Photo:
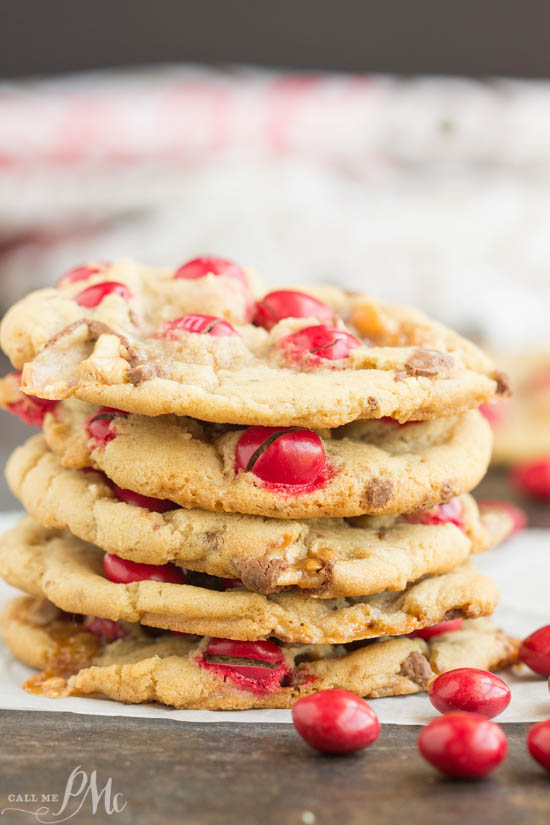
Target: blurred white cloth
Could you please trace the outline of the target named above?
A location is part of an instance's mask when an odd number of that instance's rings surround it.
[[[501,348],[550,345],[547,317],[550,293],[550,83],[502,80],[489,82],[447,78],[401,80],[397,78],[320,75],[293,75],[238,69],[226,73],[186,66],[143,71],[105,73],[0,86],[0,239],[13,239],[0,252],[1,301],[6,306],[29,289],[53,282],[63,270],[88,260],[131,256],[149,264],[176,264],[196,254],[221,253],[257,270],[269,283],[333,281],[352,289],[364,288],[396,302],[413,302],[444,321]]]

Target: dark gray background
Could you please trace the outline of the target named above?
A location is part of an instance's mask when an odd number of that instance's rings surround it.
[[[545,77],[550,75],[550,50],[547,43],[550,26],[550,3],[543,0],[353,0],[125,0],[2,0],[0,7],[0,77],[63,72],[111,66],[160,62],[245,63],[315,69],[405,73],[437,73]]]

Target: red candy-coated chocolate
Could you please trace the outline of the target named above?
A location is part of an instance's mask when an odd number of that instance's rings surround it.
[[[321,321],[330,321],[334,318],[332,311],[324,304],[313,297],[302,292],[291,290],[278,290],[269,293],[256,303],[254,323],[269,330],[282,319],[290,317],[295,318],[305,318],[314,317]]]
[[[153,512],[164,513],[178,508],[178,505],[171,501],[158,499],[142,495],[131,490],[121,488],[113,483],[112,488],[115,494],[120,501],[149,510]]]
[[[29,395],[23,395],[21,392],[21,399],[17,401],[7,404],[7,408],[12,414],[16,415],[27,424],[41,428],[47,412],[53,412],[58,402]],[[5,381],[12,381],[19,387],[21,383],[21,371],[15,371],[6,376]]]
[[[159,337],[164,337],[174,340],[178,339],[178,332],[185,332],[199,334],[207,334],[216,337],[238,336],[238,334],[230,323],[222,319],[215,316],[196,314],[189,314],[163,323],[157,335]]]
[[[526,463],[519,466],[515,469],[512,476],[515,483],[523,492],[534,497],[547,500],[550,499],[550,459],[543,459],[537,461]]]
[[[531,727],[528,732],[526,741],[529,752],[534,759],[546,770],[550,771],[550,719],[546,719]]]
[[[46,413],[53,412],[57,404],[57,401],[48,400],[29,395],[19,401],[8,404],[7,407],[10,412],[18,417],[27,424],[38,428],[42,427]]]
[[[488,718],[492,718],[503,712],[510,703],[511,693],[509,686],[500,678],[494,674],[487,671],[475,668],[464,667],[452,670],[440,675],[429,686],[429,697],[433,706],[442,713],[457,710],[478,713]]]
[[[116,433],[111,429],[111,422],[117,417],[127,417],[129,413],[117,409],[106,407],[102,407],[87,420],[85,425],[88,436],[94,440],[97,445],[104,445],[112,440],[116,437]]]
[[[112,554],[106,553],[104,557],[104,570],[108,580],[118,583],[127,583],[148,580],[178,584],[186,584],[186,576],[182,569],[175,565],[170,563],[163,565],[156,565],[133,562]]]
[[[492,427],[497,427],[508,419],[510,414],[509,399],[504,399],[502,400],[480,405],[479,410],[487,420],[488,420]]]
[[[209,641],[204,657],[199,661],[200,665],[219,674],[224,680],[229,678],[240,687],[258,694],[264,694],[275,691],[281,685],[281,680],[289,675],[290,671],[284,659],[282,649],[271,641],[247,642],[217,638],[213,638]],[[223,662],[224,657],[231,661]]]
[[[377,716],[369,704],[356,694],[340,689],[329,689],[314,693],[299,700],[292,708],[292,718],[297,731],[310,746],[320,751],[339,754],[350,753],[371,745],[378,738],[380,731],[380,724]]]
[[[78,266],[68,271],[62,275],[56,284],[56,288],[62,288],[71,284],[89,279],[93,275],[102,272],[111,265],[105,262],[105,263],[87,266]]]
[[[498,509],[504,512],[509,516],[511,523],[510,535],[514,534],[522,530],[527,526],[528,520],[526,512],[522,509],[506,501],[500,500],[491,500],[487,499],[478,501],[478,504],[481,509],[485,508]]]
[[[305,328],[285,337],[278,343],[278,347],[285,352],[289,360],[305,360],[311,364],[323,360],[335,361],[347,358],[352,350],[362,345],[355,336],[341,329],[320,324]]]
[[[500,726],[481,715],[456,711],[435,719],[420,732],[417,742],[422,756],[443,773],[454,778],[477,778],[485,776],[495,769],[506,757],[508,748],[506,736]]]
[[[84,620],[84,627],[90,632],[107,642],[112,642],[118,639],[128,636],[128,631],[118,622],[108,619],[90,616],[86,616]]]
[[[435,625],[414,631],[407,635],[411,638],[421,638],[425,640],[428,640],[437,635],[449,632],[453,632],[461,629],[463,622],[463,618],[458,618],[453,620],[442,622]]]
[[[74,299],[78,305],[87,308],[96,308],[109,294],[115,294],[121,296],[125,301],[129,301],[133,296],[127,286],[119,282],[111,281],[100,282],[85,289],[77,295]]]
[[[540,675],[546,677],[550,676],[550,625],[546,625],[538,629],[524,639],[520,646],[519,653],[520,661]]]
[[[238,579],[223,578],[222,580],[225,590],[238,589],[243,587],[242,580]]]
[[[440,505],[430,510],[414,513],[407,516],[406,519],[409,523],[419,523],[429,525],[438,525],[448,523],[453,523],[462,530],[464,527],[464,512],[460,498],[456,497],[448,502]]]
[[[307,485],[316,481],[322,474],[326,466],[324,446],[318,435],[309,430],[300,428],[290,429],[271,427],[253,426],[244,431],[236,445],[235,464],[237,471],[250,471],[263,480],[272,484],[293,485]]]
[[[201,256],[187,262],[178,268],[174,275],[174,279],[188,279],[192,280],[201,278],[211,274],[217,276],[221,276],[230,277],[240,281],[243,285],[248,286],[247,278],[243,269],[232,261],[216,256]]]

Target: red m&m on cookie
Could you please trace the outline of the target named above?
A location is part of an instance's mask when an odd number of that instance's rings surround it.
[[[445,633],[453,632],[461,629],[463,622],[463,618],[457,618],[457,619],[446,621],[420,629],[414,631],[407,635],[411,638],[421,638],[425,640],[428,640],[435,636]]]
[[[437,525],[448,523],[454,524],[462,530],[464,527],[464,513],[462,504],[459,497],[455,497],[448,502],[440,505],[430,510],[410,514],[406,516],[406,520],[410,523],[416,524]]]
[[[95,308],[109,295],[118,295],[126,301],[131,300],[132,294],[126,285],[119,282],[111,281],[100,282],[85,289],[77,295],[74,299],[78,305],[87,308]]]
[[[236,445],[235,466],[237,471],[251,472],[266,482],[283,485],[309,485],[318,480],[323,474],[326,468],[326,458],[323,443],[317,434],[309,430],[300,428],[284,428],[253,426],[244,431]]]
[[[193,280],[203,278],[210,274],[216,276],[229,277],[240,281],[243,285],[248,286],[247,278],[243,269],[233,262],[227,259],[215,256],[202,256],[193,259],[187,262],[178,268],[174,274],[174,279],[182,279]]]
[[[170,563],[163,565],[154,565],[134,562],[106,552],[104,559],[104,570],[107,577],[110,581],[118,583],[127,583],[150,580],[167,583],[186,584],[186,577],[184,571],[179,567]]]
[[[92,275],[100,273],[106,270],[111,264],[104,262],[100,264],[77,266],[63,274],[56,284],[56,288],[62,288],[71,284],[74,283],[89,279]]]
[[[179,337],[178,333],[183,332],[220,337],[237,336],[238,334],[230,323],[221,318],[214,316],[199,314],[189,314],[163,323],[158,333],[158,337],[162,337],[175,340]]]
[[[351,334],[339,328],[326,326],[321,324],[305,328],[283,338],[277,345],[279,349],[283,351],[289,361],[305,361],[309,363],[319,363],[323,361],[335,361],[342,360],[348,357],[351,351],[361,346],[361,341]]]
[[[178,508],[178,505],[169,500],[162,499],[158,499],[151,497],[142,495],[131,490],[125,489],[113,484],[112,489],[119,500],[128,504],[146,509],[153,512],[164,513]]]
[[[118,417],[128,417],[129,413],[117,409],[106,407],[102,407],[88,419],[85,425],[88,436],[96,442],[96,445],[104,445],[115,438],[116,434],[112,429],[111,425],[114,419]]]
[[[16,415],[27,424],[38,427],[42,427],[45,416],[48,412],[53,412],[58,402],[29,395],[24,395],[21,391],[19,400],[8,403],[7,408],[12,414]],[[8,374],[5,379],[6,383],[16,387],[20,387],[21,381],[21,371]]]
[[[256,303],[254,323],[269,330],[282,319],[289,318],[316,318],[320,321],[331,321],[333,317],[332,311],[324,304],[312,296],[293,290],[279,290],[269,293]]]
[[[219,638],[212,638],[209,642],[203,658],[200,662],[201,666],[214,671],[225,680],[229,679],[234,682],[240,687],[258,694],[265,694],[277,690],[283,679],[291,672],[285,661],[282,649],[272,641],[245,642]]]
[[[84,620],[84,626],[87,630],[100,638],[104,641],[109,643],[128,636],[128,632],[121,623],[108,619],[91,616],[86,616]]]

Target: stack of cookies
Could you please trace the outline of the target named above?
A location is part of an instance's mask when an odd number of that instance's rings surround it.
[[[7,604],[0,623],[5,642],[18,658],[41,671],[26,683],[26,689],[50,696],[99,694],[124,702],[157,701],[180,708],[228,709],[289,707],[303,695],[325,688],[345,688],[366,697],[408,694],[425,689],[434,675],[461,665],[495,669],[515,661],[516,644],[489,621],[498,599],[495,583],[477,572],[469,557],[494,545],[511,531],[511,521],[502,509],[478,506],[469,493],[487,471],[492,431],[477,407],[507,393],[506,380],[476,347],[413,309],[383,305],[369,296],[329,288],[276,290],[262,296],[256,281],[237,264],[206,256],[171,270],[152,270],[129,261],[80,267],[64,275],[55,288],[32,293],[8,311],[1,328],[1,344],[17,371],[0,381],[0,404],[43,430],[14,452],[7,466],[8,482],[30,515],[0,540],[0,576],[27,594]]]

